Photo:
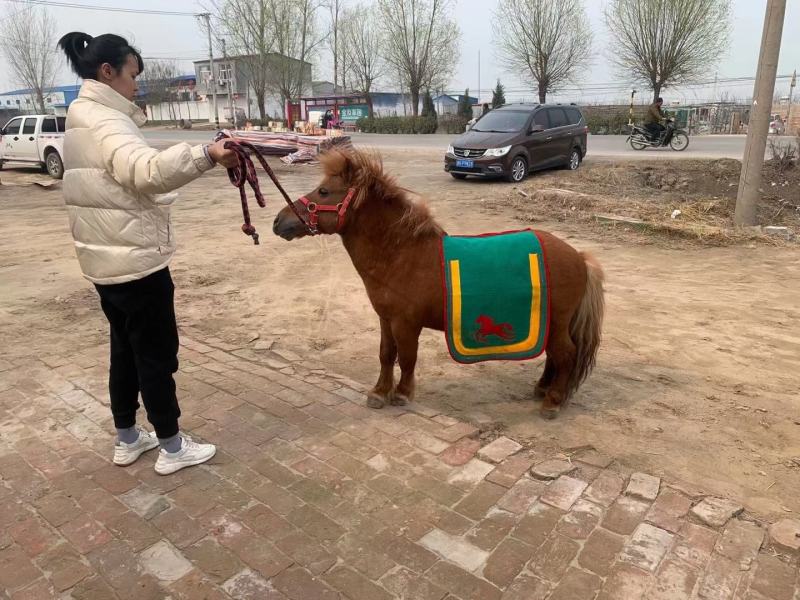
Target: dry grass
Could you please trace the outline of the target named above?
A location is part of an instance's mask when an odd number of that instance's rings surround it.
[[[594,221],[595,214],[612,214],[642,221],[647,225],[637,229],[666,238],[694,240],[707,245],[724,245],[753,242],[781,245],[783,241],[755,232],[733,229],[733,221],[740,166],[740,161],[726,160],[694,160],[662,162],[598,162],[586,165],[577,172],[555,171],[537,175],[495,203],[513,207],[520,219],[532,223],[546,219],[587,222]],[[800,233],[800,168],[769,162],[765,166],[762,182],[763,193],[758,209],[760,221],[765,225],[783,225]]]

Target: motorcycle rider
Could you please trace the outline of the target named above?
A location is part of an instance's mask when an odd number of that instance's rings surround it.
[[[661,122],[666,120],[666,115],[661,109],[663,102],[663,98],[659,97],[649,106],[645,118],[645,127],[648,131],[651,137],[652,141],[658,141],[665,129]]]

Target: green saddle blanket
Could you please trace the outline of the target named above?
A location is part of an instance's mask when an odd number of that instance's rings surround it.
[[[538,357],[546,347],[549,325],[548,273],[542,246],[536,233],[530,230],[478,236],[444,236],[442,243],[442,264],[446,311],[445,332],[450,353],[455,360],[462,363],[472,363],[491,360],[524,360]]]

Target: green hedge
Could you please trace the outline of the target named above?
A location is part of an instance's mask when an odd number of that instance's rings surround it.
[[[357,121],[356,125],[361,132],[368,133],[391,134],[431,134],[436,133],[437,127],[437,119],[434,117],[397,117],[362,118]]]

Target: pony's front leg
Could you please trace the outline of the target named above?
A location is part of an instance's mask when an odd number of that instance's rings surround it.
[[[397,346],[401,376],[393,397],[391,399],[391,404],[402,405],[413,399],[415,387],[415,369],[417,358],[419,338],[422,326],[400,321],[392,321],[392,332]]]
[[[381,369],[379,379],[375,386],[369,393],[367,399],[367,405],[372,408],[381,408],[391,399],[394,388],[394,368],[397,357],[398,350],[392,333],[391,326],[388,320],[380,318],[381,331],[380,356]]]

